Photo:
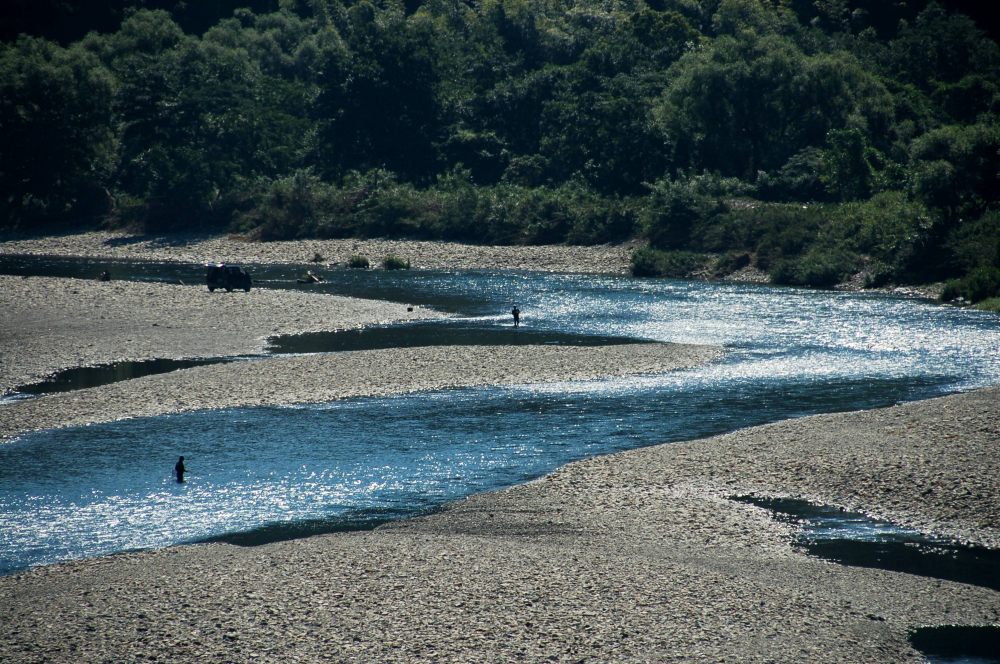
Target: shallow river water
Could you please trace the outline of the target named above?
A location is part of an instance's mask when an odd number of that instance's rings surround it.
[[[624,339],[723,345],[728,351],[724,359],[693,370],[612,380],[449,391],[287,408],[260,408],[201,412],[34,433],[0,446],[0,574],[60,560],[219,538],[245,542],[370,525],[431,510],[448,501],[530,480],[574,459],[664,442],[689,439],[790,417],[880,406],[1000,383],[1000,316],[889,297],[730,284],[529,273],[419,271],[401,272],[350,272],[332,272],[318,290],[431,306],[459,315],[456,320],[425,327],[311,340],[310,351],[406,344],[410,340],[515,343],[529,336],[547,343],[619,343]],[[294,267],[255,270],[258,286],[294,288]],[[135,278],[175,280],[178,267],[143,268]],[[173,463],[183,453],[190,475],[183,486],[173,482]],[[516,302],[523,312],[523,328],[513,331],[508,310]],[[301,351],[292,338],[277,350]]]

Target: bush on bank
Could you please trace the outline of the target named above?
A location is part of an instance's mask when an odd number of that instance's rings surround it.
[[[645,247],[637,250],[633,253],[631,261],[631,271],[634,276],[645,277],[662,277],[683,279],[696,276],[704,272],[710,262],[710,257],[704,254],[684,251],[667,251]]]
[[[384,170],[351,173],[339,184],[328,183],[306,169],[286,178],[255,183],[247,194],[245,208],[235,214],[234,228],[266,241],[305,238],[387,237],[446,240],[499,245],[560,243],[593,244],[625,240],[635,234],[639,208],[634,200],[605,198],[584,187],[572,184],[555,187],[529,187],[504,183],[486,187],[472,185],[466,173],[456,172],[440,179],[434,186],[423,188],[400,181],[395,174]]]

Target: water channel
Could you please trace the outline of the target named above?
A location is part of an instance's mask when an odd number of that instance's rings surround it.
[[[520,272],[330,270],[323,285],[295,285],[301,266],[251,267],[256,287],[302,288],[434,307],[457,316],[443,323],[275,340],[276,352],[305,352],[429,343],[516,343],[528,338],[545,343],[621,343],[625,341],[662,341],[723,345],[728,351],[723,360],[689,371],[609,380],[448,391],[286,408],[258,408],[200,412],[33,433],[0,446],[0,574],[60,560],[219,538],[244,543],[371,525],[432,510],[450,500],[523,482],[575,459],[647,445],[688,439],[806,414],[869,408],[1000,383],[1000,316],[879,295],[826,292],[749,285]],[[114,278],[195,283],[202,267],[168,264],[102,263],[0,257],[0,272],[84,276],[109,268]],[[191,481],[177,486],[170,473],[178,454],[185,454]],[[507,313],[514,302],[523,310],[524,327],[514,332]],[[217,293],[217,297],[246,297],[243,293]]]

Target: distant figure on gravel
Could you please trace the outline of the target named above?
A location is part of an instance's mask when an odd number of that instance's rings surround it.
[[[520,309],[515,305],[511,312],[513,319],[515,328],[519,327],[520,315]]]
[[[175,465],[176,480],[179,484],[184,482],[184,474],[186,470],[184,463],[184,456],[180,456],[179,459]]]

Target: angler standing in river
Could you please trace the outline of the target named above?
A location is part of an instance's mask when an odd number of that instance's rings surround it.
[[[179,459],[175,465],[176,481],[179,483],[183,483],[184,479],[183,477],[186,470],[184,463],[184,456],[180,456]]]

